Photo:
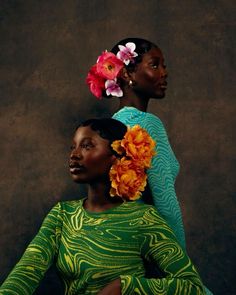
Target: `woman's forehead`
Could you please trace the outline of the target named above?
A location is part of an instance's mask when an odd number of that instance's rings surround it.
[[[90,126],[80,126],[76,131],[74,135],[74,141],[79,141],[85,139],[85,138],[90,139],[94,139],[98,140],[107,141],[107,140],[103,138],[99,135],[98,131],[93,130]]]
[[[92,137],[98,135],[96,131],[95,133],[94,129],[93,131],[90,126],[80,126],[80,128],[79,126],[75,132],[74,137],[75,138],[90,137]]]
[[[151,48],[148,52],[143,55],[143,60],[151,59],[156,58],[163,59],[163,55],[161,50],[157,47],[152,47],[154,48]]]

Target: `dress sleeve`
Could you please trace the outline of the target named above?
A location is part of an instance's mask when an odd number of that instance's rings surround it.
[[[156,264],[163,274],[163,278],[152,278],[138,277],[130,275],[120,275],[122,294],[126,295],[130,294],[149,295],[153,294],[184,295],[201,295],[205,293],[201,280],[194,266],[184,250],[179,245],[173,232],[164,220],[159,215],[154,207],[152,207],[144,212],[141,229],[139,236],[140,245],[142,257],[148,261]]]
[[[155,116],[150,114],[146,114],[145,125],[144,127],[156,142],[156,154],[152,160],[152,166],[148,169],[147,173],[148,177],[148,181],[152,196],[154,205],[160,214],[167,222],[174,232],[176,236],[181,247],[186,248],[185,241],[185,236],[182,218],[182,214],[176,194],[174,185],[175,183],[175,176],[173,176],[173,167],[178,164],[176,160],[173,152],[170,145],[166,131],[161,121]],[[176,169],[177,171],[179,167],[177,165]]]
[[[57,252],[61,233],[61,224],[62,222],[60,212],[61,206],[59,202],[58,204],[54,206],[46,217],[38,233],[29,245],[20,260],[16,265],[0,288],[0,295],[8,295],[12,294],[17,295],[26,295],[33,294],[39,283],[42,278],[47,270],[51,265]]]

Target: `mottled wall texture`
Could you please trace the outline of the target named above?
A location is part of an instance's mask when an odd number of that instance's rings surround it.
[[[182,208],[189,254],[197,266],[206,285],[216,294],[235,294],[236,259],[235,250],[236,246],[235,235],[236,230],[235,215],[236,194],[235,189],[235,111],[236,107],[234,71],[235,67],[235,1],[212,0],[202,1],[184,0],[180,1],[168,0],[125,0],[66,0],[0,0],[0,121],[1,127],[0,164],[1,186],[0,209],[0,281],[3,280],[21,256],[25,248],[36,233],[45,215],[57,201],[83,197],[86,193],[85,188],[72,183],[68,171],[67,159],[72,135],[77,122],[92,116],[110,116],[117,108],[117,100],[97,101],[89,92],[84,82],[89,66],[94,63],[101,51],[109,48],[120,39],[130,36],[140,36],[151,40],[159,45],[164,53],[169,72],[167,96],[164,100],[151,102],[149,109],[163,120],[166,126],[172,146],[181,164],[181,171],[176,184],[177,194]],[[51,269],[35,294],[62,294],[61,286],[54,269]]]

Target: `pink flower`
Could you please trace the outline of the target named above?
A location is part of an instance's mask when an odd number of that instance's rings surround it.
[[[116,55],[110,52],[105,51],[98,57],[97,64],[97,71],[100,76],[106,79],[112,80],[113,79],[117,77],[120,71],[124,66],[123,62],[119,59],[116,56]]]
[[[134,51],[136,47],[136,45],[132,42],[127,42],[125,46],[121,45],[118,45],[118,46],[120,50],[117,54],[117,57],[127,65],[131,62],[129,61],[133,61],[134,57],[138,56],[138,54]]]
[[[105,83],[106,94],[109,96],[110,95],[118,97],[122,97],[123,96],[123,92],[122,90],[116,82],[116,79],[112,80],[107,80]]]
[[[88,74],[86,79],[86,83],[87,83],[89,87],[91,92],[98,98],[100,99],[102,97],[102,93],[104,89],[105,91],[105,79],[98,74],[97,69],[97,64],[93,65],[95,66],[92,66]]]

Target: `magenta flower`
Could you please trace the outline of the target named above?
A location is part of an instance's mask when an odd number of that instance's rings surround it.
[[[92,66],[87,76],[86,81],[89,87],[91,92],[99,99],[101,99],[105,91],[108,96],[110,95],[119,97],[123,97],[123,91],[119,86],[119,82],[117,82],[117,78],[118,78],[123,67],[131,62],[133,62],[135,57],[139,55],[135,52],[136,46],[134,42],[129,42],[124,45],[118,45],[119,51],[116,56],[113,52],[104,51],[98,58],[96,64]]]
[[[135,59],[133,58],[139,55],[134,51],[136,47],[135,43],[131,42],[127,42],[125,46],[121,45],[118,45],[118,46],[120,50],[117,54],[117,57],[127,65],[132,61]]]
[[[90,89],[90,90],[93,94],[95,96],[99,99],[101,99],[103,90],[105,89],[105,79],[98,74],[97,69],[97,64],[93,65],[95,66],[92,66],[88,74],[86,79],[86,83],[87,83]]]
[[[116,55],[110,52],[105,51],[98,57],[97,64],[97,71],[100,76],[106,79],[111,79],[111,80],[117,77],[120,71],[124,66],[123,62],[119,59],[116,56]]]
[[[123,96],[123,92],[121,88],[119,86],[116,81],[116,79],[112,80],[107,80],[105,83],[106,94],[109,96],[110,95],[118,97],[122,97]]]

